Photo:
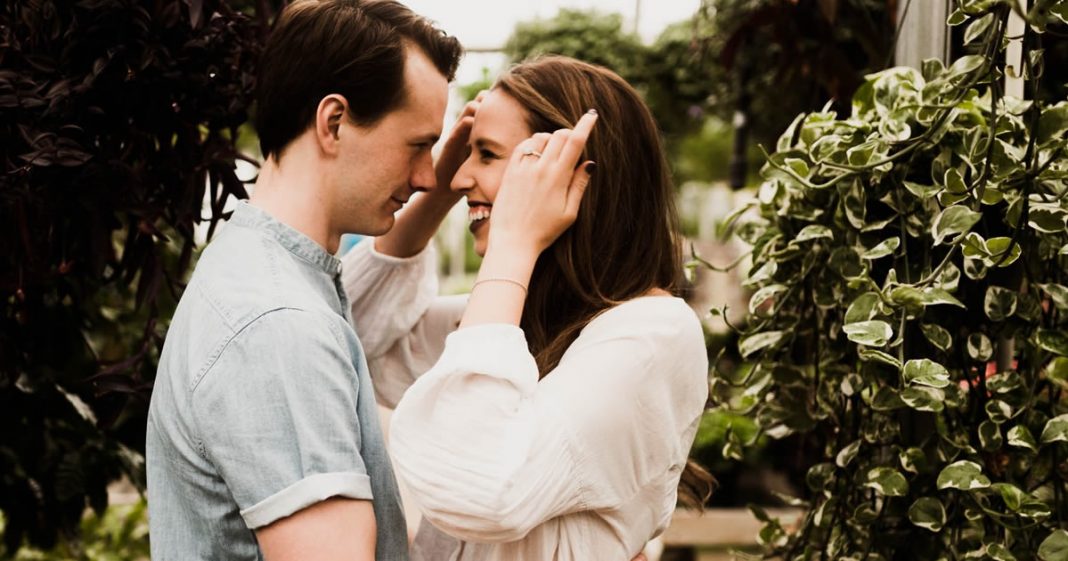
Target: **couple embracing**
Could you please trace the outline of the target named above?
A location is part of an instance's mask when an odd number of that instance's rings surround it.
[[[517,65],[465,107],[434,162],[430,152],[441,134],[449,86],[462,52],[457,41],[394,0],[307,0],[289,5],[276,22],[262,57],[255,119],[265,160],[249,201],[239,204],[227,226],[204,251],[174,316],[160,363],[149,415],[147,447],[152,555],[157,561],[214,559],[505,560],[627,560],[639,554],[645,542],[666,527],[679,497],[699,501],[711,478],[686,461],[707,396],[707,359],[699,320],[678,296],[681,258],[673,190],[654,120],[634,89],[611,71],[567,58],[547,57]],[[429,242],[450,208],[465,201],[481,267],[469,296],[438,297],[436,255]],[[394,470],[418,499],[425,521],[410,550]],[[376,412],[378,402],[395,408],[390,429],[390,458]],[[334,254],[346,231],[371,236],[339,260]]]

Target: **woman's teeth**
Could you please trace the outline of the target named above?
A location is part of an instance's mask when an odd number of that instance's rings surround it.
[[[487,219],[490,215],[490,210],[487,208],[477,208],[469,210],[469,223],[475,223],[479,221]]]

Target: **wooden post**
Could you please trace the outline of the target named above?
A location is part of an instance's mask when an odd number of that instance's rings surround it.
[[[897,65],[920,68],[923,60],[933,58],[948,62],[950,48],[949,31],[946,23],[950,9],[949,0],[898,0],[898,18],[900,31],[895,50],[895,60]]]
[[[1014,10],[1010,12],[1007,24],[1006,34],[1010,39],[1006,49],[1005,94],[1022,100],[1025,96],[1025,82],[1023,74],[1025,67],[1023,61],[1023,41],[1022,37],[1025,31],[1026,24],[1024,19]],[[1027,12],[1029,0],[1018,0],[1021,10]]]

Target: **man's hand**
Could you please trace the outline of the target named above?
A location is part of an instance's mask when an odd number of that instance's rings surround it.
[[[467,103],[449,134],[435,164],[435,173],[437,184],[435,191],[439,192],[450,191],[450,186],[453,176],[470,154],[469,138],[477,110],[488,91],[482,89],[474,99]]]
[[[632,561],[648,561],[646,557],[643,553],[639,553]]]

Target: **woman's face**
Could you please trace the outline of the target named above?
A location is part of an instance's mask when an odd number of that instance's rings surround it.
[[[475,116],[469,139],[470,155],[457,171],[452,180],[451,188],[465,196],[468,204],[470,229],[474,236],[476,253],[482,257],[486,254],[492,206],[496,198],[505,169],[515,147],[533,134],[526,124],[527,112],[513,97],[496,88],[485,96]]]

